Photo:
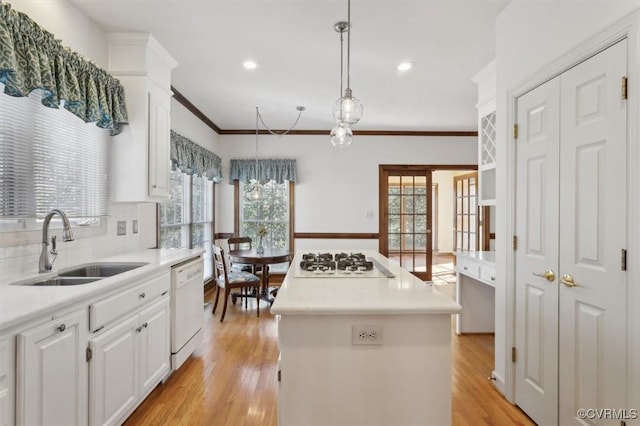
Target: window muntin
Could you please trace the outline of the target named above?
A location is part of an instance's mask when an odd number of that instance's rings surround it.
[[[258,244],[259,239],[257,235],[258,227],[262,225],[266,226],[267,234],[262,241],[264,248],[290,249],[290,235],[291,229],[290,220],[291,216],[290,207],[290,181],[284,181],[281,185],[272,180],[262,186],[262,198],[256,201],[248,200],[241,195],[239,201],[239,235],[252,238],[254,247]],[[271,265],[271,272],[285,272],[288,267],[288,263],[276,265]],[[244,194],[245,185],[240,183],[240,194]]]
[[[213,203],[214,183],[202,177],[192,176],[173,170],[170,174],[170,199],[159,205],[160,248],[201,248],[205,249],[204,260],[204,279],[212,278],[213,270],[212,245],[213,223]]]

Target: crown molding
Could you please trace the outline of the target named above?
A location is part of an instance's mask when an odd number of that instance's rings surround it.
[[[389,130],[353,130],[353,135],[366,136],[425,136],[464,137],[468,136],[473,137],[479,136],[477,131],[411,131]],[[194,115],[215,132],[220,135],[255,135],[257,131],[250,129],[222,129],[218,126],[193,104],[173,86],[170,86],[175,99]],[[330,130],[321,130],[290,130],[287,135],[320,135],[329,136]],[[266,135],[270,133],[266,130],[259,130],[258,134]],[[287,130],[273,130],[274,133],[282,133]]]

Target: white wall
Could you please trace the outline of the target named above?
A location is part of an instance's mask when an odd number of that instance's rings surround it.
[[[640,6],[637,0],[624,2],[612,1],[572,2],[566,1],[540,2],[515,0],[506,7],[497,20],[496,31],[497,97],[497,191],[496,232],[498,237],[496,243],[497,272],[496,297],[495,368],[500,381],[512,368],[507,356],[510,351],[510,342],[506,341],[507,324],[510,320],[507,309],[510,302],[507,298],[506,286],[514,286],[508,274],[508,260],[511,255],[510,238],[513,233],[508,224],[508,218],[511,213],[508,209],[510,173],[508,169],[510,124],[508,100],[509,92],[521,86],[537,72],[548,66],[574,48],[590,39]],[[638,387],[638,365],[630,377],[635,377],[631,408],[635,408],[640,398]],[[632,342],[633,354],[630,359],[637,360],[640,356],[640,341],[637,330]],[[638,314],[634,312],[630,325],[638,323]],[[640,306],[637,293],[631,305]],[[507,388],[507,396],[512,397],[511,391]],[[631,161],[637,164],[637,158]]]
[[[412,137],[356,136],[351,146],[341,149],[332,146],[328,136],[303,136],[295,135],[280,137],[261,135],[259,139],[259,158],[297,158],[298,183],[295,188],[295,232],[368,233],[378,233],[378,165],[385,164],[477,164],[477,137]],[[233,186],[229,184],[229,159],[234,158],[255,158],[255,136],[222,135],[220,145],[225,181],[216,189],[219,194],[217,232],[233,232]],[[352,249],[377,249],[377,240],[305,240],[296,240],[296,249],[323,249],[327,248]],[[373,217],[367,218],[368,211],[373,212]]]

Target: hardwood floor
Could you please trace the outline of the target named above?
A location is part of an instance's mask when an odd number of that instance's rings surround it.
[[[255,317],[255,302],[250,302],[248,309],[230,304],[223,324],[219,323],[219,313],[212,317],[210,307],[205,311],[204,338],[200,347],[188,361],[163,384],[159,385],[136,411],[130,416],[125,425],[146,425],[277,426],[277,410],[276,385],[278,351],[276,322],[274,316],[268,312],[266,304],[261,305],[260,318]],[[489,335],[469,335],[459,337],[453,334],[453,374],[452,425],[533,425],[526,415],[507,401],[494,389],[488,379],[493,365],[493,337]],[[212,300],[214,292],[209,292],[205,297]]]

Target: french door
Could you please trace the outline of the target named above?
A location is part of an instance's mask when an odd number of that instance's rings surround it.
[[[423,280],[431,280],[432,243],[432,222],[433,218],[432,207],[432,169],[422,166],[380,166],[380,252],[384,255],[395,261],[418,277]]]
[[[620,95],[620,79],[627,74],[627,42],[623,40],[517,99],[518,138],[516,144],[516,233],[518,240],[516,255],[516,341],[515,377],[516,403],[538,424],[551,425],[594,424],[579,417],[579,409],[625,408],[627,403],[627,315],[626,311],[627,283],[620,253],[626,247],[627,231],[627,165],[626,102]]]

